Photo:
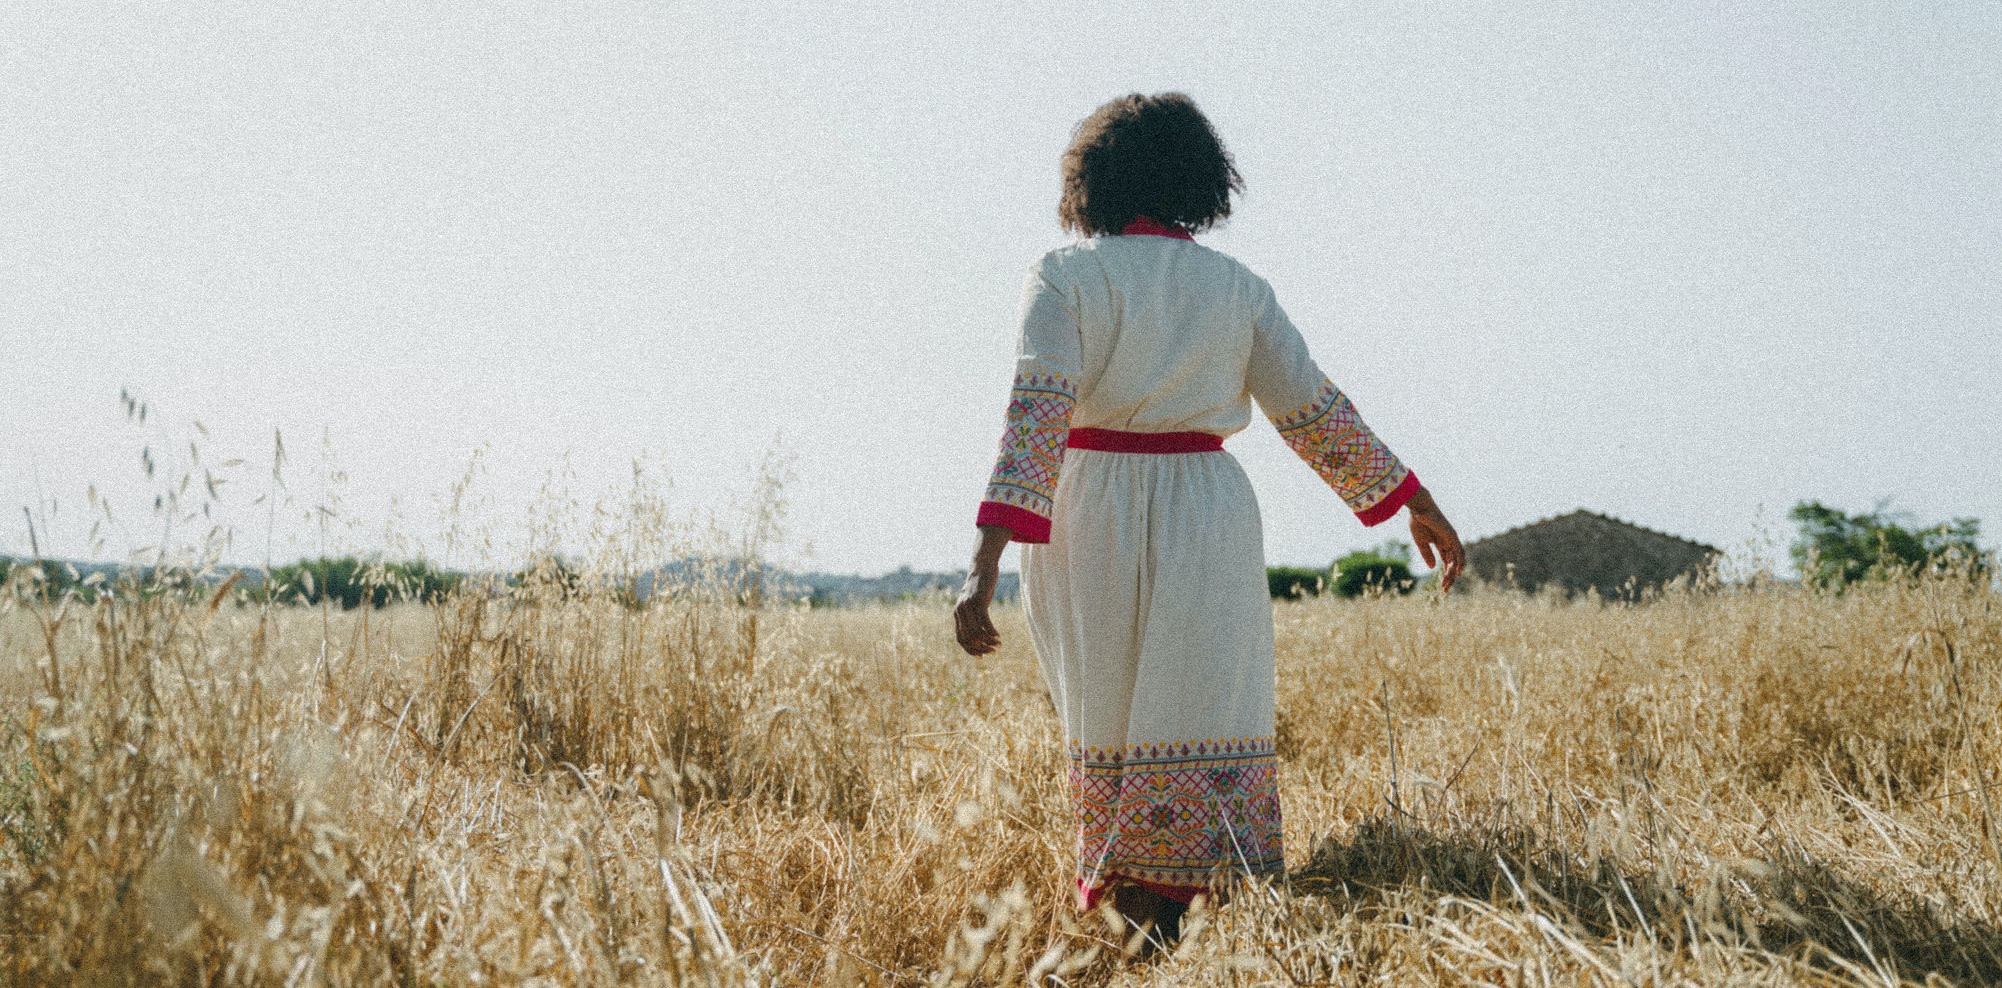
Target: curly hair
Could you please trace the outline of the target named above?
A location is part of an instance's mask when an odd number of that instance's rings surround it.
[[[1118,233],[1140,216],[1195,232],[1209,228],[1230,216],[1232,192],[1243,192],[1243,180],[1213,127],[1187,95],[1171,92],[1146,97],[1136,92],[1107,102],[1078,124],[1062,160],[1063,191],[1058,214],[1064,228],[1085,236]]]

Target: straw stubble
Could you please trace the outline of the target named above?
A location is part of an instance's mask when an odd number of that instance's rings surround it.
[[[725,567],[637,594],[629,567],[539,572],[377,612],[261,606],[234,589],[44,601],[16,576],[0,618],[0,981],[11,984],[1671,984],[1993,983],[2002,979],[2002,912],[1990,795],[2002,702],[2002,624],[1993,590],[1946,576],[1821,594],[1770,582],[1676,590],[1640,607],[1504,593],[1290,603],[1277,608],[1288,881],[1193,915],[1180,948],[1143,964],[1119,960],[1128,939],[1100,917],[1075,917],[1070,820],[1059,740],[1018,611],[1002,610],[1003,653],[978,662],[955,652],[943,600],[839,611],[807,609]]]

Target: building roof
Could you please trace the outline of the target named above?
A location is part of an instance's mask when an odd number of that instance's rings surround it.
[[[1481,581],[1533,590],[1547,586],[1558,586],[1570,595],[1590,589],[1605,597],[1628,597],[1698,573],[1722,553],[1714,547],[1637,525],[1616,518],[1582,509],[1513,528],[1467,544],[1468,566]]]
[[[1676,542],[1717,555],[1723,555],[1722,551],[1713,546],[1643,526],[1601,513],[1580,508],[1568,513],[1557,515],[1520,525],[1467,543],[1468,547],[1490,540],[1532,529],[1565,519],[1581,516],[1622,526],[1643,533]]]

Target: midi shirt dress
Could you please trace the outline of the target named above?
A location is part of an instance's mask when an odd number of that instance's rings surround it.
[[[1258,506],[1244,472],[1220,441],[1250,425],[1254,400],[1287,442],[1368,525],[1386,521],[1418,490],[1418,479],[1378,440],[1315,362],[1266,281],[1232,258],[1194,242],[1184,231],[1141,219],[1117,236],[1099,236],[1050,252],[1031,267],[1022,302],[1019,354],[999,455],[976,520],[1007,527],[1021,543],[1025,609],[1034,647],[1063,729],[1077,838],[1078,887],[1086,910],[1118,882],[1132,882],[1185,902],[1228,876],[1271,874],[1283,868],[1274,731],[1274,640]]]

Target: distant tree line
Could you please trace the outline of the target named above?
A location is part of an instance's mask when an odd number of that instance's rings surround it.
[[[31,592],[46,599],[54,599],[73,593],[88,598],[95,598],[96,583],[86,583],[90,576],[66,564],[0,557],[0,586],[5,586],[17,573],[34,582]],[[29,569],[39,569],[39,576],[26,576]]]
[[[1407,544],[1393,540],[1374,548],[1351,552],[1337,559],[1327,570],[1293,567],[1272,567],[1267,569],[1268,589],[1271,596],[1278,599],[1297,599],[1327,592],[1347,599],[1373,593],[1408,594],[1417,585],[1410,568],[1411,550]]]
[[[1977,579],[1988,576],[1990,563],[1979,543],[1979,520],[1965,517],[1926,527],[1881,505],[1871,512],[1848,514],[1817,501],[1801,501],[1788,514],[1799,530],[1789,550],[1806,585],[1835,590],[1855,582],[1957,570]],[[441,569],[423,559],[390,563],[343,556],[315,558],[274,567],[266,573],[249,572],[241,593],[249,600],[291,604],[384,607],[396,601],[436,602],[464,586],[467,574]],[[1372,548],[1346,553],[1325,570],[1300,567],[1272,567],[1267,570],[1268,591],[1273,598],[1293,599],[1330,594],[1347,599],[1373,593],[1407,594],[1416,587],[1409,545],[1393,540]],[[170,580],[158,579],[146,568],[29,560],[0,556],[0,584],[50,601],[72,595],[89,602],[113,587],[132,587],[144,592],[197,588],[183,573]],[[797,597],[816,606],[842,606],[881,600],[909,600],[952,591],[964,574],[917,573],[908,568],[876,578],[819,574],[764,573],[758,582],[775,599]],[[584,579],[576,567],[552,556],[506,577],[507,586],[557,587],[566,595],[579,591]],[[655,574],[644,574],[627,591],[636,605],[653,592]],[[699,570],[701,561],[685,561],[670,570]],[[744,572],[721,573],[725,582],[742,582]],[[1007,596],[1015,590],[1010,573]]]
[[[465,575],[438,569],[425,560],[398,562],[365,561],[353,556],[315,558],[272,568],[254,593],[257,599],[316,605],[327,602],[349,610],[367,604],[377,609],[395,601],[410,600],[433,604],[461,586]]]
[[[1990,560],[1980,543],[1979,520],[1965,517],[1923,526],[1906,515],[1889,511],[1884,504],[1869,512],[1849,514],[1811,499],[1797,504],[1788,514],[1799,530],[1789,550],[1805,584],[1822,589],[1838,589],[1858,581],[1875,581],[1933,573],[1961,572],[1976,580],[1990,575]],[[1329,593],[1342,597],[1358,597],[1370,592],[1409,593],[1416,585],[1410,569],[1410,547],[1392,540],[1378,547],[1345,554],[1326,570],[1295,567],[1274,567],[1267,569],[1268,589],[1273,598],[1294,599]]]
[[[803,599],[814,608],[833,608],[950,598],[960,590],[966,579],[965,571],[943,572],[918,571],[907,564],[893,571],[874,577],[824,573],[777,574],[774,581],[779,592],[791,599]],[[996,601],[1011,601],[1019,596],[1019,573],[1002,573],[998,581],[995,597]]]
[[[1816,501],[1802,501],[1788,515],[1800,528],[1790,552],[1805,582],[1822,588],[1839,588],[1861,580],[1879,580],[1959,569],[1976,578],[1987,575],[1986,555],[1978,543],[1980,526],[1976,518],[1960,518],[1930,526],[1921,526],[1905,516],[1890,513],[1884,504],[1867,513],[1847,514]]]
[[[50,601],[72,596],[93,603],[100,594],[212,593],[219,584],[235,575],[243,598],[251,601],[317,605],[325,601],[349,610],[367,603],[378,608],[399,600],[437,601],[460,586],[465,576],[436,568],[426,561],[390,562],[366,561],[353,557],[325,557],[274,567],[270,571],[222,569],[198,575],[183,568],[75,563],[0,557],[0,586],[14,585],[15,592]]]

